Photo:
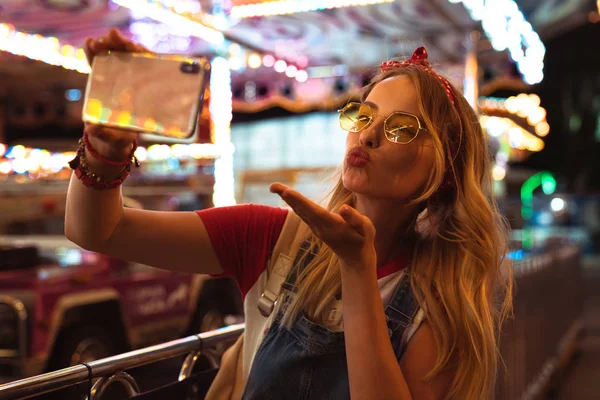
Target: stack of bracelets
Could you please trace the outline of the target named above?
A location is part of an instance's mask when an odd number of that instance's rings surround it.
[[[74,170],[76,177],[81,180],[84,185],[91,188],[100,190],[113,189],[121,185],[130,174],[132,164],[139,168],[139,163],[134,154],[137,148],[137,141],[135,142],[131,151],[126,159],[122,161],[115,161],[109,160],[102,156],[90,145],[87,134],[84,134],[82,139],[79,140],[79,146],[75,158],[69,162],[70,168]],[[86,148],[91,156],[104,163],[115,167],[119,166],[123,168],[113,180],[105,180],[90,170],[85,159],[85,152]]]

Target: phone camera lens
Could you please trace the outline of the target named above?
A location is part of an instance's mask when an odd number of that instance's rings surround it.
[[[191,63],[185,62],[186,63],[182,63],[180,68],[182,72],[186,73],[195,74],[199,72],[200,68],[199,64],[196,62]]]

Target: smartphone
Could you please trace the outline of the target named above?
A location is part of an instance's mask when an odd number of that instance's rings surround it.
[[[194,135],[205,92],[209,83],[210,63],[207,59],[170,55],[160,55],[144,53],[111,52],[95,56],[87,83],[82,116],[85,122],[177,139],[186,139]]]

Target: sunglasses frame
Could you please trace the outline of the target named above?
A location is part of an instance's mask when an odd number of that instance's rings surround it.
[[[391,142],[397,144],[403,144],[401,145],[409,144],[417,138],[421,130],[428,131],[423,126],[421,121],[418,116],[407,112],[401,111],[394,111],[384,119],[384,131],[386,139]],[[369,127],[374,121],[376,116],[381,115],[370,106],[370,105],[358,102],[348,102],[343,108],[338,110],[338,113],[340,113],[340,126],[343,130],[356,133],[361,131]],[[389,137],[387,126],[387,121],[393,116],[399,114],[409,116],[413,118],[417,121],[418,125],[418,129],[415,135],[409,141],[405,142],[398,142],[392,141]],[[370,109],[371,115],[367,124],[363,127],[357,130],[350,130],[346,129],[342,126],[341,117],[342,113],[346,118],[351,119],[344,113],[350,105],[366,106]]]

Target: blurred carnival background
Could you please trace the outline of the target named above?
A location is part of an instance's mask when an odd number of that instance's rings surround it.
[[[65,193],[71,173],[67,163],[73,158],[83,127],[81,115],[89,68],[82,47],[86,37],[103,35],[112,27],[156,52],[208,57],[213,68],[195,136],[179,142],[146,135],[135,153],[142,165],[124,185],[128,206],[161,210],[191,210],[249,202],[279,206],[280,201],[267,190],[273,180],[290,184],[317,201],[327,196],[328,178],[344,157],[345,142],[336,111],[357,96],[383,60],[408,57],[416,46],[425,45],[436,68],[463,92],[477,112],[491,147],[495,195],[512,228],[510,254],[518,281],[515,318],[508,328],[504,352],[507,368],[499,380],[498,399],[535,398],[597,399],[600,392],[600,299],[600,156],[600,1],[584,0],[123,0],[0,0],[0,293],[0,374],[8,381],[178,337],[191,330],[213,330],[239,318],[241,311],[235,300],[224,305],[220,295],[233,293],[232,283],[214,280],[207,286],[196,278],[173,276],[88,253],[65,241],[63,234]],[[107,315],[111,307],[128,307],[136,301],[164,300],[182,288],[195,300],[182,305],[176,322],[171,309],[146,310],[143,316],[164,322],[162,330],[135,314],[124,313],[119,327],[96,335],[86,331],[86,311]],[[95,301],[98,290],[112,287],[116,293],[108,303]],[[77,310],[62,305],[60,298],[78,293]],[[141,382],[156,374],[157,368],[138,374]],[[144,284],[158,291],[138,295]]]

